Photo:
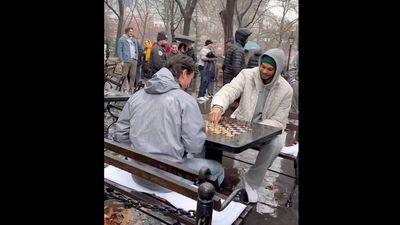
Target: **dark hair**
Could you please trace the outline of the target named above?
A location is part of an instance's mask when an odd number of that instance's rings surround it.
[[[182,42],[182,44],[181,42],[178,46],[178,48],[180,51],[183,47],[184,52],[185,51],[187,50],[187,44]]]
[[[211,40],[206,40],[205,42],[205,46],[206,46],[213,43]]]
[[[128,27],[126,28],[125,29],[125,33],[126,33],[130,32],[128,31],[132,29],[133,31],[133,27]]]
[[[185,69],[187,70],[188,74],[191,74],[193,71],[196,75],[197,71],[197,68],[192,58],[186,55],[180,54],[178,54],[173,56],[166,61],[166,63],[165,67],[170,70],[174,77],[178,79],[180,76],[181,72]]]

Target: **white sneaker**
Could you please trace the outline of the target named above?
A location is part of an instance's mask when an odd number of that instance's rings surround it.
[[[196,99],[200,102],[207,102],[205,101],[209,100],[204,97],[200,97]]]
[[[248,201],[251,203],[257,203],[258,200],[258,196],[257,189],[255,189],[248,184],[245,178],[246,177],[242,177],[245,188],[246,191],[248,196]]]

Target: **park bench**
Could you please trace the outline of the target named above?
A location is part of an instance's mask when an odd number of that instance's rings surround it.
[[[104,162],[108,165],[137,176],[179,194],[182,200],[174,199],[178,201],[184,201],[187,197],[191,201],[196,201],[196,210],[187,210],[175,207],[165,199],[154,194],[144,193],[121,184],[106,177],[104,178],[105,192],[106,199],[114,198],[124,202],[126,207],[133,207],[137,209],[145,208],[157,211],[184,224],[211,224],[212,218],[223,212],[236,206],[241,207],[236,216],[230,213],[226,216],[232,217],[232,224],[237,225],[243,224],[246,217],[255,205],[248,203],[247,194],[243,188],[235,190],[228,196],[218,192],[219,188],[217,183],[217,179],[211,175],[209,169],[204,167],[197,173],[189,169],[184,167],[180,164],[157,158],[156,156],[137,151],[126,145],[108,139],[104,139]],[[183,178],[189,182],[183,182]],[[157,172],[157,170],[161,171],[164,173]]]
[[[115,85],[115,89],[121,91],[122,87],[123,84],[126,78],[126,76],[122,76],[121,71],[118,72],[116,71],[117,67],[117,63],[110,64],[106,63],[104,66],[104,84],[105,86],[107,82],[111,84]]]

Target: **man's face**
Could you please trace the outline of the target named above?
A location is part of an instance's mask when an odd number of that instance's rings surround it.
[[[130,29],[127,33],[128,36],[131,37],[134,35],[133,29]]]
[[[207,46],[209,50],[213,50],[213,44],[211,44],[207,45]]]
[[[189,74],[185,68],[182,72],[181,77],[180,75],[179,80],[181,87],[182,90],[186,90],[188,88],[191,81],[194,76],[194,72],[193,72]]]
[[[167,47],[168,41],[168,40],[161,40],[161,46],[165,47],[166,45]]]
[[[176,53],[178,52],[178,46],[174,44],[171,46],[171,52]]]
[[[267,84],[271,82],[274,76],[276,69],[271,65],[267,63],[261,63],[260,68],[259,66],[260,72],[260,77],[263,81],[264,84]]]

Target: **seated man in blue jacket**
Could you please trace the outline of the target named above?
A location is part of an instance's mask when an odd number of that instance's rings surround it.
[[[135,150],[155,155],[159,158],[179,163],[197,172],[204,166],[209,168],[213,176],[217,177],[219,185],[224,180],[224,169],[220,163],[216,161],[200,158],[186,158],[185,152],[197,154],[202,152],[206,137],[204,121],[197,103],[194,98],[184,91],[188,86],[194,75],[197,70],[195,63],[191,58],[182,54],[174,56],[167,60],[166,65],[153,75],[153,77],[146,82],[145,88],[138,91],[129,99],[124,107],[116,124],[116,129],[115,136],[117,141],[128,144]]]

